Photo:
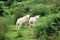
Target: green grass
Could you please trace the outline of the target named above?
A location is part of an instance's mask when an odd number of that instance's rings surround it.
[[[16,30],[15,25],[11,25],[9,28],[8,32],[6,33],[6,37],[10,39],[8,40],[16,40],[17,35],[18,36],[18,33],[20,35],[21,33],[22,37],[19,37],[17,39],[20,40],[37,40],[33,38],[33,33],[34,35],[33,28],[29,28],[28,26],[28,28],[20,27],[20,29],[18,30]]]

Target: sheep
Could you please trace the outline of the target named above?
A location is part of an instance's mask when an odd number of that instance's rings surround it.
[[[37,21],[37,20],[39,17],[39,15],[34,16],[36,17],[30,17],[29,21],[29,25],[31,23],[33,23],[33,27]]]
[[[16,27],[19,31],[20,24],[21,25],[24,23],[28,22],[28,21],[30,17],[30,15],[27,15],[18,19],[17,18]]]

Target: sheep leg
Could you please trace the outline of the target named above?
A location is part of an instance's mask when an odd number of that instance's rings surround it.
[[[30,25],[30,20],[29,22],[29,27]]]
[[[17,22],[16,25],[16,29],[18,29],[19,24]]]
[[[34,28],[34,24],[33,22],[33,26]]]
[[[19,30],[19,26],[20,27],[19,25],[17,29]]]
[[[35,23],[34,21],[33,24],[33,28],[35,24]]]
[[[29,26],[31,26],[31,22],[29,20]]]
[[[18,31],[19,29],[22,24],[21,22],[18,27]]]

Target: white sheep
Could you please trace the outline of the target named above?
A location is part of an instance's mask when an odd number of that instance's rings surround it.
[[[18,19],[17,18],[16,27],[19,31],[20,24],[21,25],[24,23],[28,22],[29,20],[30,15],[27,15]]]
[[[39,17],[39,15],[34,16],[36,17],[31,17],[29,20],[29,24],[32,23],[33,23],[33,27],[37,21],[37,20]]]

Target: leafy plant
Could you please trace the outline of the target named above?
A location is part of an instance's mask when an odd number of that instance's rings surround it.
[[[43,4],[39,4],[34,6],[33,6],[31,10],[30,10],[32,15],[39,15],[43,16],[48,14],[48,10],[47,7]]]

